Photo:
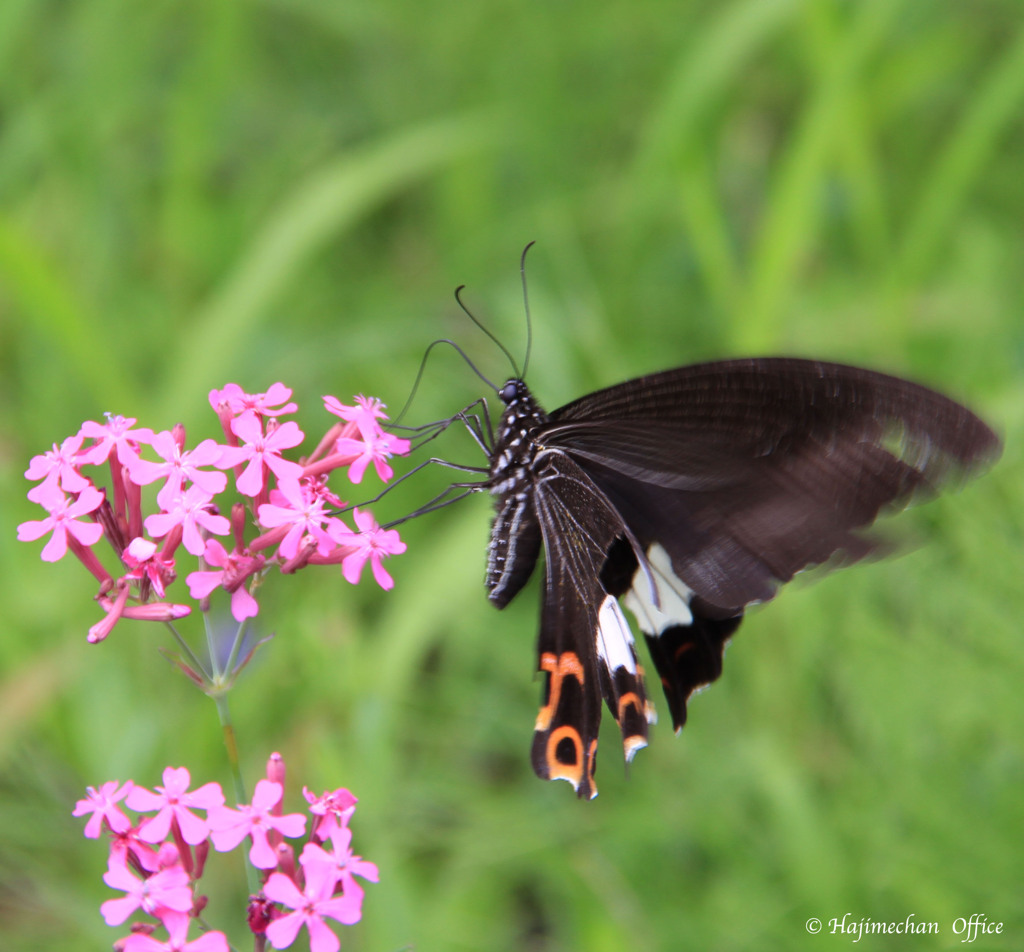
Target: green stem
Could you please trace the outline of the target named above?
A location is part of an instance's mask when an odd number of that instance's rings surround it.
[[[173,623],[168,621],[163,623],[169,629],[183,654],[186,657],[196,673],[206,678],[210,677],[205,666],[192,650],[184,638]]]
[[[235,731],[232,721],[226,692],[219,692],[210,694],[216,706],[222,730],[230,770],[237,803],[243,804],[248,802],[244,779],[242,775]],[[248,888],[251,895],[257,893],[261,888],[257,871],[246,856],[245,864]]]

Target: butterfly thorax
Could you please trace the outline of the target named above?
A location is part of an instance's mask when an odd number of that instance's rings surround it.
[[[533,438],[535,431],[548,421],[548,416],[539,406],[522,380],[510,380],[498,393],[505,404],[490,462],[489,484],[491,493],[499,498],[526,491],[530,481],[529,471],[538,448]]]
[[[491,600],[502,608],[523,587],[537,561],[541,538],[533,501],[534,463],[540,447],[535,438],[536,431],[550,419],[537,403],[523,381],[512,378],[498,393],[505,405],[490,461],[488,487],[494,498],[496,511],[488,552],[486,583]]]

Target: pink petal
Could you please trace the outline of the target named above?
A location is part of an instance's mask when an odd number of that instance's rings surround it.
[[[264,895],[272,901],[280,903],[290,908],[299,908],[305,904],[305,897],[290,877],[280,873],[273,873],[269,877],[264,887]]]
[[[393,469],[382,457],[374,457],[373,461],[379,478],[385,482],[390,481],[393,475]]]
[[[272,826],[285,837],[292,838],[296,838],[301,836],[305,833],[306,817],[302,814],[295,813],[278,817],[272,817],[270,821]]]
[[[276,949],[285,949],[293,944],[304,921],[304,916],[299,913],[291,913],[273,921],[268,925],[265,933],[267,938]],[[264,892],[270,897],[265,888]]]
[[[342,562],[342,572],[345,579],[352,584],[357,584],[360,579],[363,567],[368,557],[368,552],[365,550],[359,550],[345,557]]]
[[[225,935],[220,932],[207,932],[202,935],[185,946],[185,952],[229,952],[229,947]]]
[[[224,805],[225,800],[223,790],[218,782],[208,782],[188,795],[188,806],[207,810]]]
[[[191,573],[185,578],[192,598],[199,599],[205,598],[221,584],[223,577],[223,570],[216,571],[197,571]]]
[[[253,826],[250,831],[252,836],[252,844],[249,854],[250,862],[258,869],[274,869],[278,863],[277,853],[274,848],[270,846],[266,831],[259,827]]]
[[[183,885],[162,889],[153,899],[154,908],[160,906],[179,912],[188,912],[192,909],[194,901],[191,888],[187,885]]]
[[[73,521],[67,525],[67,530],[80,542],[84,545],[90,546],[99,541],[103,534],[103,529],[101,525],[97,523],[84,523]]]
[[[360,484],[366,469],[370,461],[370,455],[360,455],[352,464],[348,472],[350,480],[353,484]]]
[[[185,842],[191,845],[196,845],[204,841],[209,834],[209,827],[207,823],[184,808],[180,808],[174,813]]]
[[[116,926],[121,924],[139,907],[139,903],[132,895],[110,900],[103,903],[100,908],[101,914],[108,926]]]
[[[180,796],[186,792],[191,782],[190,774],[187,768],[176,768],[166,767],[162,776],[165,795],[169,797]]]
[[[317,908],[321,915],[330,917],[346,925],[353,925],[361,919],[361,906],[362,896],[357,897],[347,895],[333,898],[318,904]]]
[[[349,864],[349,870],[352,874],[360,876],[371,882],[375,883],[379,882],[379,870],[375,863],[365,860],[360,859]]]
[[[140,812],[149,812],[161,809],[164,804],[164,797],[141,786],[134,786],[127,796],[125,802],[130,809]]]
[[[311,952],[337,952],[340,946],[340,941],[337,935],[319,918],[307,920],[307,926],[309,934]]]
[[[241,622],[247,618],[254,617],[258,614],[259,606],[256,600],[245,587],[240,587],[232,593],[231,602],[231,611],[232,615],[237,622]]]
[[[193,483],[211,495],[217,495],[225,490],[227,483],[227,477],[224,473],[193,469],[189,472],[189,477]]]
[[[376,520],[371,512],[367,510],[361,510],[356,507],[353,511],[353,516],[357,527],[361,533],[365,533],[370,532],[377,528]]]
[[[47,520],[32,520],[24,522],[18,525],[17,530],[17,537],[19,541],[35,541],[53,529],[52,520]]]
[[[263,487],[263,464],[259,458],[253,458],[236,482],[237,490],[245,495],[255,497]]]
[[[252,801],[253,812],[264,813],[268,812],[281,801],[283,794],[283,788],[281,784],[261,778],[256,785]]]
[[[263,436],[262,426],[259,418],[252,410],[246,410],[233,420],[231,424],[231,430],[242,442],[252,444],[262,440]]]
[[[181,518],[170,513],[155,513],[147,517],[144,522],[145,527],[149,534],[155,538],[159,538],[165,535],[175,526],[181,522]]]
[[[377,582],[383,590],[387,591],[393,588],[394,584],[393,579],[383,567],[380,559],[376,558],[372,560],[372,569],[374,577]]]
[[[222,446],[218,464],[223,468],[233,468],[247,461],[252,455],[250,450],[245,447]]]
[[[237,847],[246,837],[249,833],[249,828],[241,823],[236,826],[224,829],[211,829],[210,837],[216,850],[220,852],[227,852]]]
[[[132,891],[138,888],[140,882],[127,868],[123,859],[119,861],[111,856],[108,865],[108,870],[103,876],[104,883],[114,889]]]
[[[157,843],[163,841],[169,833],[172,814],[170,807],[164,806],[156,816],[148,820],[141,825],[138,835],[140,840],[149,843]]]
[[[44,547],[41,554],[42,561],[54,562],[59,560],[65,555],[67,550],[66,531],[65,526],[61,524],[56,526],[50,539]]]
[[[272,448],[273,452],[278,453],[283,449],[290,449],[301,444],[304,438],[304,433],[295,421],[286,421],[267,435],[267,445]],[[295,463],[290,463],[291,466],[299,466]]]

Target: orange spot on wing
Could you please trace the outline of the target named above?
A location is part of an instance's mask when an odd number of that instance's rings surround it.
[[[579,732],[568,724],[553,730],[547,740],[546,755],[550,779],[565,779],[572,783],[577,790],[583,777],[583,743]],[[575,750],[575,759],[573,763],[567,763],[557,757],[558,746],[564,740],[570,740]]]
[[[578,656],[573,652],[565,652],[557,656],[552,652],[546,652],[541,656],[539,670],[547,672],[549,676],[547,700],[538,713],[535,729],[539,731],[548,730],[559,704],[563,679],[567,676],[575,677],[582,687],[585,681],[585,673]]]
[[[643,714],[645,705],[643,705],[639,696],[634,692],[629,692],[619,697],[617,720],[621,723],[627,706],[632,705],[639,714]]]
[[[674,653],[673,660],[678,661],[681,656],[688,651],[693,648],[693,642],[685,642],[678,647]]]

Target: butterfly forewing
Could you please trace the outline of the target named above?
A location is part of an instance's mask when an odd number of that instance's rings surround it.
[[[723,649],[749,604],[771,599],[780,585],[809,564],[862,558],[874,545],[862,532],[886,508],[896,507],[994,459],[1001,449],[996,435],[966,408],[931,390],[884,374],[824,362],[776,358],[717,362],[680,368],[601,390],[545,415],[521,381],[511,380],[499,393],[505,405],[487,482],[496,506],[486,580],[492,601],[502,608],[526,582],[544,544],[545,572],[538,665],[545,674],[545,694],[535,733],[533,763],[540,777],[570,779],[581,796],[594,796],[593,774],[602,696],[619,723],[627,759],[645,742],[652,712],[620,599],[634,615],[650,647],[677,730],[685,721],[688,696],[720,675]]]

